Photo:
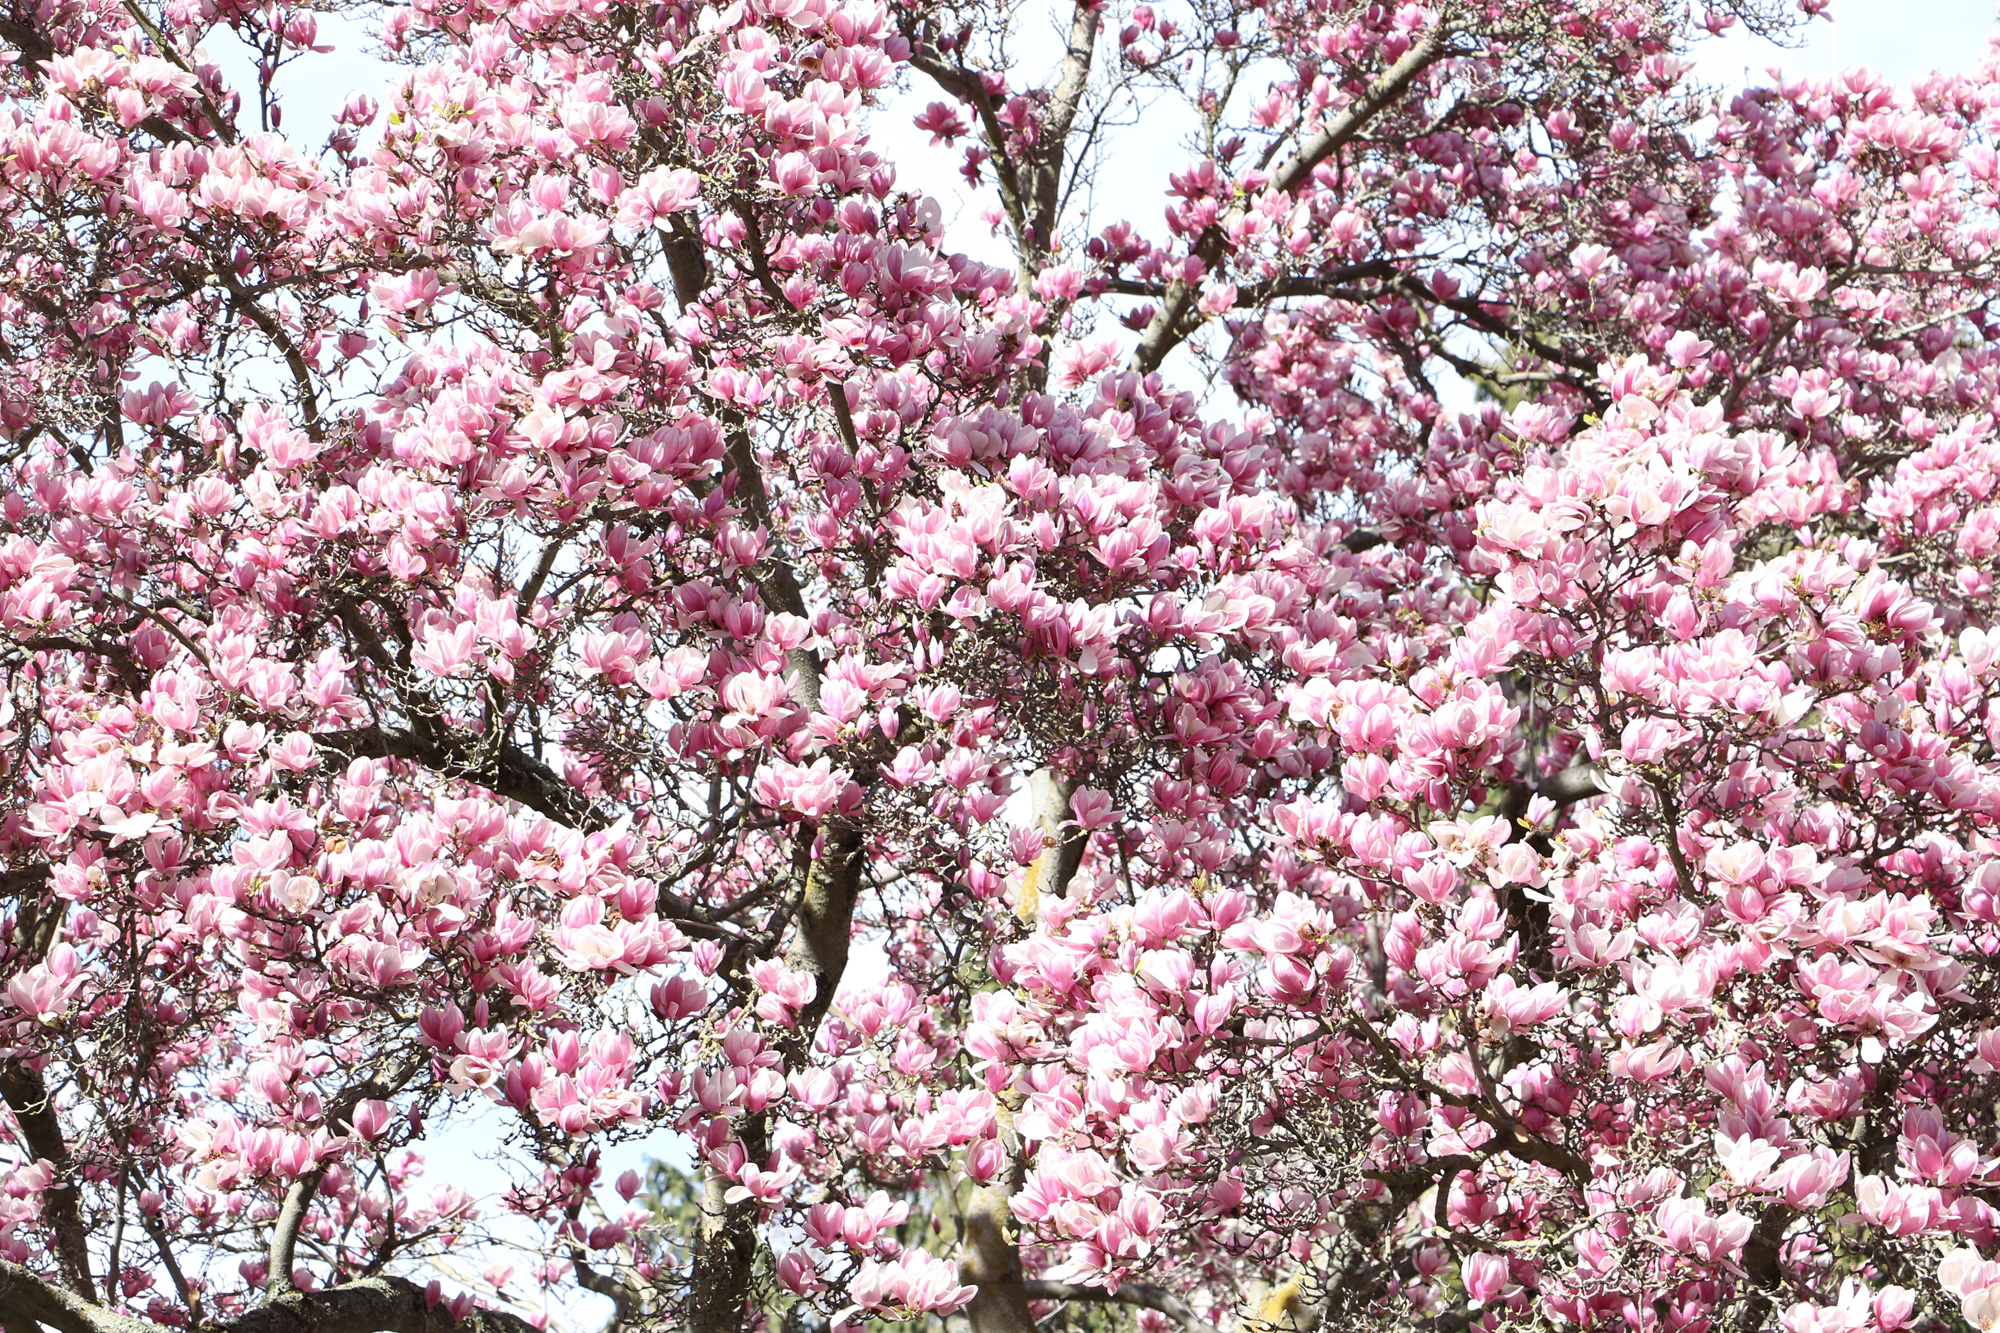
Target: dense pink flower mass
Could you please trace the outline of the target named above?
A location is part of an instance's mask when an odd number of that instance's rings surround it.
[[[709,1333],[930,1322],[1007,1333],[1094,1302],[1140,1330],[1549,1328],[1816,1333],[2000,1327],[2000,57],[1902,90],[1861,71],[1717,96],[1688,74],[1702,30],[1787,25],[1777,1],[1229,0],[1061,4],[1053,67],[1007,59],[1032,13],[950,0],[414,0],[373,15],[394,78],[317,127],[286,120],[284,97],[329,75],[317,5],[298,0],[0,0],[0,775],[0,1325],[9,1333],[501,1333],[596,1319]],[[870,128],[917,108],[915,134],[954,148],[995,234],[947,237],[942,204],[872,145]],[[692,1163],[693,1205],[677,1212],[604,1154],[648,1137]],[[1170,154],[1162,201],[1091,192],[1105,152]],[[424,1170],[435,1143],[500,1135],[489,1180]],[[1185,154],[1129,124],[1134,105],[1191,128]],[[510,1269],[492,1236],[538,1238]]]

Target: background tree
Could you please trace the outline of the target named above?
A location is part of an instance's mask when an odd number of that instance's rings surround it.
[[[1137,1325],[1854,1330],[1996,1324],[1996,843],[1994,265],[2000,64],[1899,92],[1859,73],[1712,99],[1686,79],[1698,27],[1782,26],[1776,6],[1576,3],[1078,5],[1046,79],[1011,57],[1025,15],[1008,5],[431,0],[374,12],[401,81],[348,103],[326,145],[287,137],[280,94],[314,69],[319,16],[287,1],[10,0],[0,150],[0,428],[9,476],[0,557],[5,1199],[0,1205],[0,1323],[11,1333],[458,1333],[544,1320],[531,1286],[604,1295],[620,1324],[715,1330],[942,1318],[1017,1333],[1054,1308],[1129,1307]],[[469,1282],[452,1260],[475,1236],[466,1183],[424,1181],[408,1152],[488,1106],[520,1161],[503,1206],[547,1239],[534,1273]],[[937,89],[918,121],[996,190],[1011,266],[967,259],[865,129],[898,81]],[[1111,132],[1137,97],[1187,108],[1199,141],[1156,225],[1083,207]],[[604,1146],[665,1128],[684,1134],[693,1175],[602,1180]],[[249,52],[237,84],[207,52]]]

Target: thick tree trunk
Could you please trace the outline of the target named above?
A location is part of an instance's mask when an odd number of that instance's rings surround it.
[[[1029,1309],[1018,1245],[1012,1233],[1010,1199],[1013,1190],[1011,1180],[1007,1185],[995,1184],[977,1190],[966,1211],[964,1245],[959,1267],[960,1282],[977,1286],[978,1292],[964,1311],[974,1333],[1033,1333],[1034,1323]]]
[[[753,1282],[757,1243],[756,1226],[759,1207],[754,1199],[729,1206],[722,1199],[729,1182],[712,1173],[706,1182],[701,1228],[696,1241],[687,1323],[690,1333],[740,1333],[746,1323],[746,1306]],[[742,1132],[746,1151],[760,1159],[765,1149],[764,1118],[760,1113]]]

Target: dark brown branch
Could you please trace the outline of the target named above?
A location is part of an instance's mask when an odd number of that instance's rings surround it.
[[[788,966],[814,978],[814,996],[799,1010],[788,1038],[779,1047],[787,1072],[806,1066],[812,1044],[843,977],[851,943],[854,911],[865,877],[868,844],[863,826],[850,820],[831,820],[822,825],[816,838],[812,829],[802,830],[800,847],[817,847],[792,915],[796,930],[785,958]],[[695,1333],[737,1333],[742,1328],[759,1246],[759,1207],[754,1200],[727,1203],[728,1178],[712,1172],[706,1182],[695,1248],[686,1326]],[[767,1121],[761,1112],[747,1121],[738,1134],[752,1160],[762,1160],[767,1148]],[[856,775],[865,786],[875,778],[865,769]],[[816,674],[801,683],[817,690]]]
[[[15,47],[22,55],[24,63],[30,66],[42,65],[53,59],[56,53],[53,45],[37,27],[0,17],[0,39]]]
[[[1795,1214],[1784,1202],[1773,1202],[1765,1208],[1743,1249],[1742,1267],[1751,1289],[1735,1325],[1737,1333],[1758,1333],[1773,1311],[1783,1275],[1780,1254],[1783,1237]]]
[[[1603,774],[1593,763],[1581,762],[1542,780],[1537,787],[1537,793],[1561,806],[1607,794]]]
[[[277,317],[267,311],[243,287],[227,261],[218,259],[214,270],[233,298],[235,308],[248,317],[278,350],[290,373],[299,397],[305,433],[315,443],[324,442],[324,430],[311,368],[303,354]]]
[[[1345,284],[1364,279],[1389,279],[1397,276],[1396,266],[1388,260],[1376,259],[1353,264],[1336,266],[1316,273],[1292,274],[1239,287],[1234,307],[1240,309],[1255,309],[1275,299],[1311,297],[1334,297],[1359,300],[1374,299],[1383,294],[1379,289],[1351,290]],[[1158,299],[1168,295],[1172,284],[1141,282],[1133,279],[1115,277],[1104,280],[1104,289],[1114,294]]]
[[[139,1215],[142,1226],[153,1241],[158,1254],[193,1323],[198,1326],[202,1318],[202,1309],[199,1295],[188,1280],[179,1263],[166,1229],[157,1215],[141,1209]]]
[[[978,72],[950,66],[934,51],[919,44],[913,47],[911,65],[928,76],[944,90],[973,107],[978,116],[989,148],[1003,207],[1015,233],[1017,256],[1022,259],[1025,273],[1030,222],[1020,182],[1005,148],[1006,133]]]
[[[124,0],[124,7],[157,49],[160,55],[185,73],[197,79],[194,96],[210,119],[212,130],[223,144],[233,146],[236,142],[235,130],[199,85],[197,72],[180,52],[133,0]]]
[[[1422,1169],[1409,1172],[1361,1171],[1363,1177],[1380,1181],[1393,1187],[1435,1186],[1434,1221],[1439,1228],[1447,1226],[1448,1208],[1451,1186],[1461,1172],[1478,1170],[1480,1163],[1474,1157],[1464,1154],[1454,1154],[1423,1163]]]
[[[614,1306],[614,1315],[606,1333],[619,1329],[629,1323],[639,1304],[636,1294],[630,1285],[611,1274],[600,1272],[589,1263],[582,1247],[573,1244],[570,1248],[571,1264],[579,1286],[610,1299]]]
[[[663,247],[679,309],[686,311],[707,287],[710,273],[700,237],[682,215],[674,214],[671,221],[672,232],[663,239]]]
[[[526,621],[561,552],[576,530],[576,524],[566,525],[545,543],[536,567],[522,587],[517,599],[517,617]]]
[[[50,1163],[55,1176],[41,1197],[44,1216],[49,1225],[62,1284],[86,1301],[96,1302],[96,1292],[90,1268],[89,1237],[82,1218],[80,1197],[75,1177],[76,1169],[42,1073],[23,1063],[11,1060],[0,1065],[0,1094],[13,1116],[30,1153]]]
[[[479,783],[505,799],[514,800],[567,826],[594,833],[610,826],[615,820],[547,765],[509,744],[473,747],[454,743],[450,738],[432,739],[373,726],[349,731],[316,735],[315,741],[330,752],[350,758],[366,755],[405,759],[443,774]]]
[[[805,1066],[813,1041],[843,977],[851,943],[853,912],[865,877],[867,841],[860,826],[847,821],[829,822],[824,828],[796,910],[796,933],[786,956],[787,965],[814,977],[814,997],[800,1009],[789,1039],[780,1046],[787,1071]],[[686,1326],[694,1333],[740,1333],[753,1278],[758,1247],[759,1207],[754,1200],[727,1203],[728,1178],[712,1172],[706,1182],[694,1257]],[[762,1112],[748,1120],[739,1134],[751,1159],[760,1161],[767,1150],[767,1123]],[[809,829],[800,836],[808,843],[815,841]]]
[[[30,865],[0,872],[0,896],[17,897],[40,890],[47,884],[51,871],[49,865]]]
[[[1404,274],[1397,283],[1412,296],[1453,311],[1484,332],[1521,343],[1542,359],[1588,375],[1596,374],[1598,361],[1590,356],[1573,352],[1536,334],[1532,331],[1510,323],[1496,315],[1475,299],[1462,297],[1444,298],[1418,278]]]
[[[0,17],[0,40],[14,46],[21,54],[23,64],[30,68],[48,63],[56,54],[54,46],[40,30],[30,25]],[[140,120],[137,127],[145,130],[165,142],[195,142],[192,138],[155,112]],[[32,429],[28,434],[31,440],[36,431]]]
[[[107,600],[125,607],[139,615],[156,623],[182,644],[205,670],[212,670],[208,659],[202,649],[186,634],[182,628],[166,618],[155,608],[141,604],[114,590],[109,590],[106,594]]]

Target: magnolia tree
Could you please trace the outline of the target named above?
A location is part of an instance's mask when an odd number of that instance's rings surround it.
[[[1902,91],[1859,72],[1718,97],[1688,77],[1701,28],[1780,32],[1801,15],[1742,0],[1691,13],[1663,0],[1089,2],[1057,14],[1049,68],[1017,54],[1050,14],[954,0],[425,0],[346,15],[395,61],[394,82],[306,133],[283,121],[284,94],[335,76],[311,1],[8,0],[0,10],[0,467],[0,1094],[0,1326],[8,1333],[513,1333],[557,1319],[722,1331],[921,1320],[1020,1333],[1059,1310],[1148,1329],[1554,1327],[1840,1333],[2000,1326],[2000,421],[2000,59]],[[963,238],[868,137],[884,107],[957,151],[992,232]],[[676,1214],[603,1166],[618,1143],[677,1135],[693,1191]],[[1189,133],[1162,203],[1092,197],[1107,153],[1178,153],[1133,107]],[[492,1180],[426,1178],[421,1156],[466,1132],[505,1141]],[[536,1236],[529,1264],[474,1275],[503,1234]]]

